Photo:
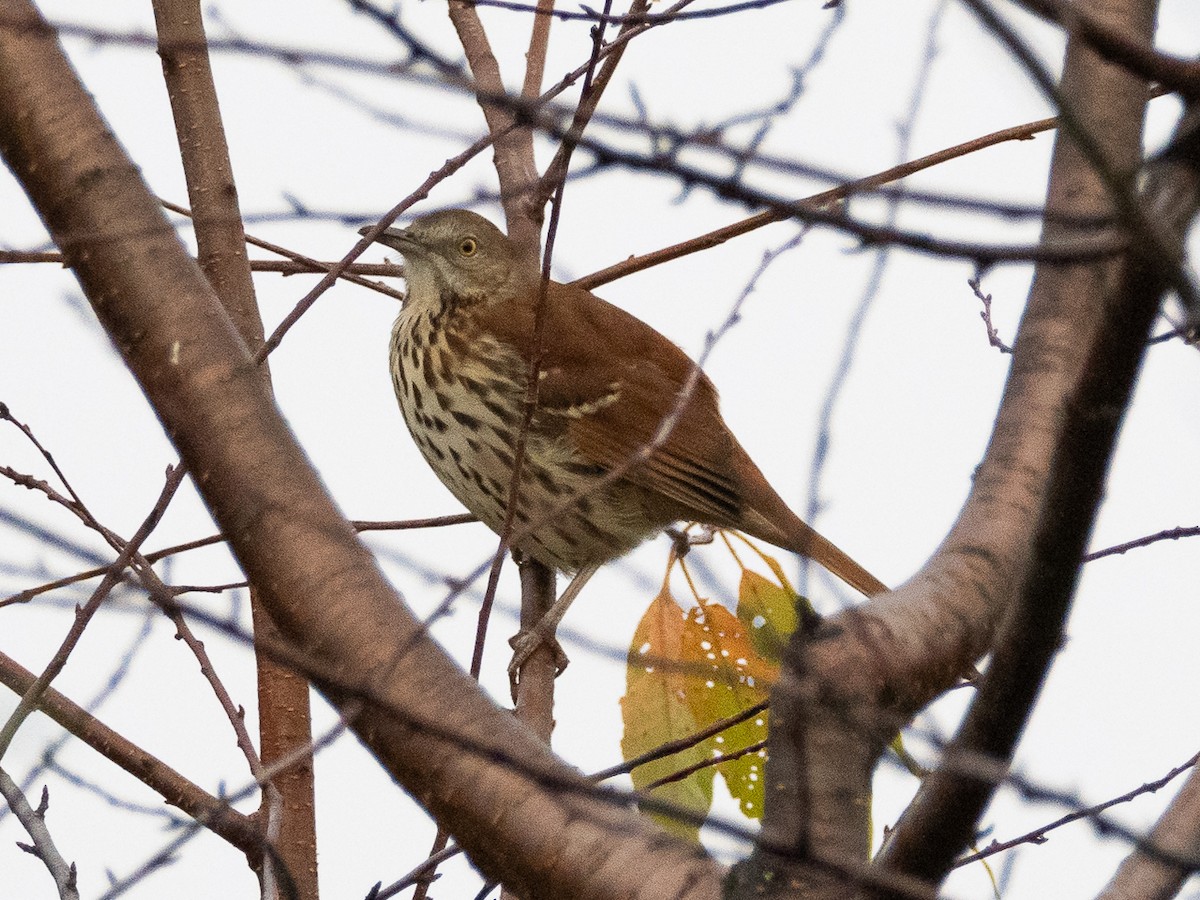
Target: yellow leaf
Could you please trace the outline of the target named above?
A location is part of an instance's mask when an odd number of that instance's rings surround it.
[[[672,741],[692,735],[704,727],[697,722],[687,697],[703,685],[703,674],[688,672],[680,664],[686,617],[665,586],[645,613],[636,630],[628,658],[626,696],[621,700],[624,726],[622,753],[627,761]],[[681,780],[670,782],[653,789],[653,795],[702,815],[709,810],[712,800],[713,770],[703,768]],[[653,782],[704,760],[708,753],[702,744],[676,754],[638,766],[631,775],[635,788],[642,791]],[[699,828],[674,817],[651,813],[667,830],[699,842]]]
[[[737,616],[748,630],[755,649],[764,657],[777,665],[789,638],[797,626],[796,604],[800,599],[799,595],[784,582],[782,586],[749,569],[743,569],[740,583]]]
[[[778,666],[758,655],[741,622],[722,605],[711,603],[689,610],[684,624],[682,661],[687,668],[704,674],[699,687],[690,689],[687,698],[698,727],[703,729],[722,719],[733,717],[766,699],[770,686],[778,678]],[[757,818],[762,816],[765,748],[719,764],[717,768],[746,817]],[[733,754],[764,741],[767,733],[767,714],[763,712],[710,738],[702,746],[709,758]]]

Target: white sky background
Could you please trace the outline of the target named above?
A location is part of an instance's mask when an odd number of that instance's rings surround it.
[[[821,479],[819,528],[890,584],[902,582],[930,556],[958,512],[987,441],[1009,360],[988,346],[967,264],[901,251],[891,252],[833,418],[830,457]],[[221,53],[213,62],[248,231],[320,259],[337,259],[354,243],[356,221],[282,216],[292,198],[309,210],[365,217],[381,214],[482,131],[482,116],[470,98],[403,80]],[[1195,543],[1170,541],[1087,566],[1068,637],[1018,755],[1017,769],[1034,784],[1097,803],[1158,777],[1200,748]],[[151,507],[175,453],[66,272],[47,265],[0,267],[0,399],[36,431],[101,522],[128,536]],[[803,511],[820,408],[877,257],[847,236],[819,228],[771,267],[707,363],[733,429],[792,507]],[[459,511],[413,447],[397,413],[385,362],[393,300],[341,282],[302,319],[270,361],[279,404],[343,510],[354,519],[397,519]],[[812,0],[798,0],[767,10],[661,28],[632,44],[601,109],[633,116],[632,85],[653,120],[690,130],[778,102],[833,14]],[[766,151],[859,178],[897,163],[897,126],[907,115],[935,4],[852,1],[798,102],[771,130]],[[1200,457],[1200,354],[1175,342],[1152,348],[1124,431],[1093,545],[1095,549],[1200,519],[1195,460]],[[557,749],[584,771],[618,762],[624,648],[663,571],[666,543],[659,539],[598,576],[566,619],[572,665],[559,682]],[[227,723],[168,622],[154,614],[124,683],[98,711],[101,719],[211,791],[239,789],[248,778]],[[362,898],[375,881],[392,882],[422,859],[434,829],[349,736],[318,757],[321,889],[327,898]],[[564,280],[729,223],[752,213],[661,176],[613,170],[567,186],[554,269]],[[911,138],[909,158],[1052,113],[1048,104],[967,11],[951,2],[937,29],[931,74]],[[768,250],[796,233],[784,223],[605,287],[598,293],[641,316],[696,355]],[[158,58],[151,49],[69,39],[66,45],[89,90],[156,192],[187,202]],[[102,894],[108,871],[124,877],[167,841],[160,818],[119,811],[51,773],[36,780],[51,785],[50,827],[64,855],[78,863],[83,897]],[[218,4],[208,33],[389,61],[400,54],[391,36],[341,2]],[[993,862],[1011,898],[1090,897],[1129,848],[1079,823]],[[453,530],[368,536],[402,595],[420,613],[434,609],[444,592],[436,578],[466,575],[496,547],[494,535],[476,524]],[[923,188],[1029,205],[1041,203],[1052,137],[1048,134],[942,166],[912,181]],[[127,896],[254,896],[256,883],[236,851],[205,835]],[[143,627],[146,603],[130,595],[93,623],[55,686],[82,704],[102,689]],[[62,639],[81,592],[0,610],[0,648],[38,672]],[[0,595],[90,566],[6,527],[0,545]],[[913,205],[899,221],[912,230],[1014,243],[1034,240],[1037,226]],[[0,898],[52,897],[53,886],[39,863],[12,846],[26,836],[8,815],[0,820]],[[51,20],[153,32],[149,3],[78,4],[43,2]],[[46,234],[7,171],[0,173],[0,247],[41,248]],[[135,803],[161,807],[161,801],[78,742],[59,754],[63,766]],[[16,512],[103,554],[99,541],[37,495],[0,483],[0,511]],[[485,684],[501,701],[518,584],[507,566],[485,664]],[[1069,811],[1004,791],[985,821],[999,840],[1017,835]],[[221,674],[253,722],[253,659],[246,647],[201,627]],[[1005,265],[986,275],[999,334],[1011,343],[1031,271]],[[522,76],[529,18],[513,12],[482,11],[510,85]],[[213,525],[188,486],[148,545],[151,549],[211,533]],[[462,204],[496,186],[489,152],[435,191],[423,209]],[[442,2],[402,3],[405,25],[446,55],[460,57]],[[1187,56],[1200,44],[1200,16],[1188,0],[1163,3],[1160,45]],[[61,730],[40,715],[25,723],[3,764],[20,781]],[[591,45],[585,23],[554,24],[546,84],[584,61]],[[167,570],[174,583],[214,583],[241,577],[222,551],[183,555]],[[310,277],[255,276],[268,331],[312,285]],[[479,595],[462,600],[434,632],[466,665]],[[878,781],[876,827],[894,820],[916,785],[886,764]],[[46,478],[45,466],[11,427],[0,428],[0,463]],[[1168,800],[1170,789],[1113,811],[1119,822],[1144,829]],[[457,860],[432,891],[439,898],[474,896],[479,881]],[[978,865],[953,877],[946,896],[987,899],[992,885]],[[1057,67],[1062,49],[1053,32],[1016,16],[1048,64]],[[773,173],[755,182],[792,197],[830,187]],[[1178,110],[1169,98],[1151,104],[1149,142],[1160,142]],[[947,730],[965,698],[957,696],[920,722]],[[826,611],[846,599],[818,574],[810,592]],[[715,547],[701,553],[733,592],[732,570]],[[232,598],[197,595],[196,604],[224,616]],[[852,213],[876,217],[879,204],[856,200]],[[333,715],[318,697],[316,722],[327,727]],[[744,141],[754,127],[740,126],[726,137]],[[416,123],[401,128],[375,111]],[[16,703],[0,695],[0,716]],[[496,205],[476,207],[498,221]]]

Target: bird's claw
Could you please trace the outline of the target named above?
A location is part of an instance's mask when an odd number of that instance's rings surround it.
[[[570,662],[556,638],[543,636],[536,630],[522,631],[512,637],[508,642],[514,653],[508,668],[511,695],[515,704],[516,700],[521,668],[538,648],[544,646],[553,654],[555,666],[555,676],[561,675]]]

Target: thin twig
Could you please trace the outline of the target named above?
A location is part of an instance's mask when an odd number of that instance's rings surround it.
[[[314,260],[280,247],[277,249],[289,258],[282,260],[251,259],[248,263],[252,271],[281,274],[285,276],[308,274],[323,274],[336,266],[336,262]],[[403,265],[385,262],[381,263],[356,263],[344,269],[342,277],[366,287],[386,293],[399,299],[403,299],[403,292],[393,290],[378,283],[352,277],[356,275],[371,275],[385,277],[404,277]],[[0,265],[37,263],[64,264],[64,255],[58,251],[36,251],[0,250]],[[248,235],[246,241],[253,243]]]
[[[349,523],[359,532],[403,530],[443,527],[479,521],[474,515],[467,513],[442,516],[403,520],[353,520]],[[0,608],[10,604],[27,602],[42,594],[105,574],[110,566],[101,566],[18,592],[0,600]],[[206,537],[175,545],[142,555],[146,562],[152,564],[170,556],[224,542],[225,538],[221,535],[211,535]]]
[[[853,370],[868,317],[883,286],[886,272],[891,259],[891,245],[883,244],[872,256],[871,269],[842,336],[840,352],[820,404],[816,425],[803,520],[815,525],[822,511],[821,485],[833,441],[832,425],[835,412]],[[948,5],[945,0],[934,7],[925,26],[926,43],[919,57],[920,63],[912,85],[905,115],[896,127],[897,141],[895,149],[895,157],[903,161],[909,156],[913,134],[923,106],[937,54],[937,36]],[[884,227],[891,228],[896,225],[903,207],[901,195],[888,201],[883,219]],[[800,557],[797,590],[802,594],[807,594],[808,578],[812,567],[807,557]]]
[[[997,349],[1003,354],[1013,354],[1013,348],[1002,340],[992,320],[991,311],[992,295],[983,293],[981,285],[981,276],[977,276],[968,280],[968,284],[982,304],[983,308],[979,315],[985,325],[989,345]]]
[[[763,9],[791,0],[745,0],[715,8],[684,12],[677,6],[658,14],[632,10],[624,14],[612,14],[608,12],[598,12],[584,7],[582,11],[560,10],[542,10],[540,3],[538,7],[509,0],[472,0],[474,5],[527,13],[564,20],[588,21],[603,25],[620,25],[665,24],[681,21],[709,19],[751,10]]]
[[[611,80],[628,44],[624,37],[632,31],[633,26],[627,22],[613,42],[614,49],[605,57],[597,74],[595,68],[604,49],[604,25],[598,25],[593,31],[593,47],[588,69],[585,74],[579,103],[576,108],[570,130],[541,178],[534,202],[539,207],[566,182],[571,158],[578,143],[577,138],[583,132],[594,113],[606,88]],[[630,11],[644,11],[648,5],[647,0],[634,0]],[[605,10],[610,9],[612,0],[605,0]]]
[[[664,776],[643,786],[642,790],[649,791],[666,784],[680,781],[699,771],[739,759],[745,756],[757,753],[766,749],[767,745],[766,740],[762,740],[735,751],[720,754],[707,758]]]
[[[1145,783],[1139,787],[1104,802],[1067,814],[1052,822],[1020,836],[1004,841],[993,841],[984,849],[962,857],[953,864],[955,869],[983,859],[1022,844],[1040,844],[1045,842],[1048,833],[1067,824],[1084,819],[1097,819],[1101,813],[1115,806],[1129,802],[1144,794],[1156,792],[1184,772],[1194,768],[1200,761],[1200,754],[1197,754],[1183,764],[1172,769],[1157,780]]]
[[[183,811],[233,846],[250,856],[261,853],[263,838],[257,826],[247,817],[190,781],[159,759],[104,724],[90,713],[51,687],[44,690],[38,702],[38,709],[72,735],[129,773],[158,794],[169,804]],[[25,694],[36,681],[36,676],[0,652],[0,682],[19,694]]]
[[[1055,129],[1058,119],[1047,118],[1000,130],[887,169],[883,171],[804,198],[796,203],[817,207],[827,207],[854,195],[862,194],[939,164],[1006,142],[1032,139],[1036,134]],[[656,251],[627,259],[576,280],[572,283],[590,290],[631,274],[722,244],[731,239],[788,218],[788,213],[782,210],[768,210],[719,229]]]
[[[389,264],[383,265],[356,264],[353,271],[341,262],[323,263],[277,244],[245,233],[244,238],[246,243],[285,257],[291,262],[274,264],[272,268],[266,267],[272,263],[266,261],[258,263],[259,271],[281,271],[286,273],[302,271],[326,274],[337,271],[337,277],[403,301],[405,294],[387,285],[361,278],[354,272],[372,269],[374,274],[389,276],[403,274],[402,267]],[[193,213],[188,208],[160,198],[163,207],[178,214],[191,218]],[[253,271],[257,265],[252,261],[250,265]]]
[[[0,791],[17,818],[33,841],[33,846],[18,842],[18,847],[41,860],[54,880],[61,900],[79,900],[76,867],[74,863],[68,864],[58,850],[46,825],[45,818],[49,806],[48,789],[43,786],[40,803],[37,809],[32,808],[21,790],[4,769],[0,767]]]
[[[75,621],[66,638],[35,684],[28,690],[0,733],[0,759],[6,750],[21,723],[37,705],[40,695],[62,669],[88,622],[115,585],[121,581],[125,567],[132,566],[153,600],[174,622],[178,635],[193,652],[234,730],[238,745],[247,759],[251,773],[257,777],[261,774],[262,766],[253,743],[245,727],[243,711],[235,705],[217,674],[203,645],[192,633],[175,602],[173,592],[159,578],[147,560],[138,553],[140,546],[156,526],[186,474],[184,467],[169,468],[164,486],[154,507],[133,538],[128,543],[96,520],[46,448],[40,443],[30,428],[15,418],[5,405],[0,404],[0,417],[16,424],[56,473],[70,494],[70,498],[62,496],[46,483],[26,478],[26,486],[35,487],[52,500],[70,510],[87,525],[97,531],[119,554],[117,561],[112,565],[86,605],[76,613]],[[9,467],[0,467],[0,473],[12,477]]]
[[[131,564],[140,546],[157,525],[168,504],[184,478],[184,470],[180,467],[171,469],[156,503],[133,537],[123,545],[117,558],[85,606],[77,610],[74,623],[59,648],[33,684],[25,693],[0,732],[0,759],[3,756],[24,719],[36,708],[43,693],[65,665],[70,654],[78,642],[87,624],[112,589],[119,581],[124,568]]]
[[[627,774],[637,767],[687,750],[730,728],[749,720],[768,710],[769,702],[763,701],[733,716],[719,720],[706,728],[691,735],[666,742],[639,756],[598,772],[590,776],[593,780],[600,781],[622,774]]]
[[[175,860],[179,850],[203,831],[203,823],[198,821],[188,825],[177,835],[126,878],[114,881],[99,900],[114,900],[142,881],[150,874]],[[272,781],[299,763],[310,759],[345,733],[348,723],[361,707],[359,701],[351,701],[343,710],[337,722],[319,738],[286,754],[264,768],[263,775],[267,781]],[[261,788],[258,781],[252,780],[233,793],[221,798],[225,806],[246,798]],[[260,846],[262,853],[270,855],[276,865],[282,866],[282,861],[271,842],[264,839]]]
[[[1122,554],[1132,549],[1144,547],[1163,540],[1177,540],[1183,538],[1200,536],[1200,526],[1191,526],[1168,529],[1120,544],[1086,554],[1083,558],[1083,562],[1089,562],[1113,555]]]
[[[366,896],[364,900],[387,900],[411,886],[433,881],[431,875],[441,863],[463,853],[462,849],[455,845],[439,848],[401,878],[386,887],[382,887],[382,883],[377,883]]]

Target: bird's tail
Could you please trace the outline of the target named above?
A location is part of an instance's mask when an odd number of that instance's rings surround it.
[[[868,597],[887,592],[889,588],[860,564],[835,545],[802,521],[796,519],[804,534],[796,533],[798,540],[790,541],[788,548],[804,555],[816,562],[836,577]]]
[[[888,587],[847,554],[789,510],[780,498],[774,511],[774,515],[768,519],[755,512],[743,513],[743,518],[736,528],[782,548],[804,555],[856,590],[869,597],[889,591]]]
[[[782,548],[801,554],[813,560],[839,579],[868,597],[889,591],[888,587],[853,559],[797,516],[767,482],[761,471],[731,436],[733,443],[731,466],[737,474],[742,507],[734,527]]]

